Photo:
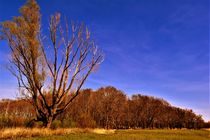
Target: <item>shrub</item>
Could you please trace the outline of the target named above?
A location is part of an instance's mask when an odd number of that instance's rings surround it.
[[[51,127],[52,129],[56,129],[60,127],[61,127],[61,121],[59,120],[54,120],[52,123]]]
[[[21,127],[26,126],[27,123],[29,119],[28,119],[24,117],[13,116],[9,115],[11,116],[0,115],[0,128],[15,127]]]
[[[66,117],[68,118],[64,118],[61,122],[61,127],[66,128],[72,128],[76,127],[76,123],[75,122],[71,117]]]
[[[11,118],[4,115],[0,115],[0,128],[2,128],[11,127],[12,125],[12,120],[10,119]]]

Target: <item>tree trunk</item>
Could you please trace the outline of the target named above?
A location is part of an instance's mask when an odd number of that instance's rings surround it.
[[[53,121],[53,117],[48,117],[48,118],[41,120],[43,124],[43,127],[46,128],[51,128],[51,126]]]
[[[50,116],[48,119],[46,128],[50,128],[52,124],[53,119],[54,118]]]
[[[106,119],[106,129],[109,129],[109,127],[108,124],[109,126],[108,122],[109,124],[108,116],[107,114]]]

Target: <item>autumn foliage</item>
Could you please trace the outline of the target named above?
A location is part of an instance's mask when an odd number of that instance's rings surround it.
[[[129,97],[123,92],[113,87],[104,87],[95,91],[90,89],[86,89],[81,91],[77,98],[73,101],[63,114],[59,115],[57,119],[52,123],[52,128],[63,127],[65,128],[70,127],[93,128],[119,129],[138,128],[168,128],[172,129],[177,128],[199,129],[205,127],[209,127],[209,123],[205,123],[201,116],[196,114],[191,110],[187,109],[183,109],[176,107],[172,106],[166,101],[162,99],[157,98],[138,94],[133,95]],[[15,100],[2,100],[0,103],[0,127],[13,127],[28,126],[28,122],[36,115],[32,107],[25,99],[19,99]],[[41,124],[35,122],[32,126],[41,127]]]

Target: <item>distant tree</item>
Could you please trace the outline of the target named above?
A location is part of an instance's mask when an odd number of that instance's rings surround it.
[[[100,111],[101,115],[102,115],[100,119],[104,118],[103,119],[104,124],[103,122],[104,127],[108,129],[111,128],[116,128],[114,129],[121,128],[123,125],[123,121],[125,117],[125,106],[126,98],[125,94],[121,91],[113,87],[109,86],[110,87],[100,88],[101,89],[97,90],[97,94],[101,94],[102,96],[102,98],[100,98],[100,104],[98,104],[100,107]]]
[[[60,19],[60,14],[58,13],[50,17],[50,22],[49,31],[50,29],[49,42],[46,37],[41,35],[41,15],[39,6],[35,0],[29,0],[20,10],[21,16],[15,17],[10,21],[6,21],[2,23],[0,28],[1,38],[6,40],[11,51],[11,64],[8,68],[16,78],[17,78],[21,93],[30,101],[36,113],[36,117],[33,121],[39,121],[43,122],[44,127],[50,127],[53,120],[60,114],[66,110],[66,109],[79,93],[82,86],[91,72],[93,72],[102,61],[103,57],[102,53],[97,48],[93,41],[90,37],[90,33],[86,27],[83,24],[79,25],[72,24],[70,28],[67,23],[61,24]]]

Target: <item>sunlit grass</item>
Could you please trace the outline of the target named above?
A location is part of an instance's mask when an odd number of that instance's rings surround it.
[[[166,130],[168,129],[160,130],[117,130],[93,129],[58,129],[54,130],[44,129],[20,129],[20,127],[18,131],[18,129],[14,129],[15,131],[11,129],[5,130],[3,131],[9,131],[11,132],[6,135],[10,135],[10,137],[6,137],[8,138],[17,138],[20,140],[24,140],[28,139],[35,140],[66,140],[70,139],[71,140],[209,140],[210,138],[210,131],[206,130]],[[11,136],[12,134],[14,136],[12,137]]]
[[[186,130],[180,131],[161,130],[122,130],[118,131],[114,134],[103,135],[87,133],[74,135],[70,135],[54,137],[43,138],[41,138],[45,140],[52,139],[59,139],[64,140],[62,139],[81,140],[94,140],[92,139],[99,140],[209,140],[210,137],[208,135],[209,133],[202,131],[184,131]]]
[[[7,139],[22,138],[20,137],[25,138],[38,137],[42,137],[58,135],[76,134],[88,133],[101,134],[110,134],[115,132],[115,130],[96,129],[91,129],[85,128],[87,129],[71,128],[66,128],[53,129],[35,128],[29,129],[31,128],[7,128],[3,129],[0,129],[0,139]]]

